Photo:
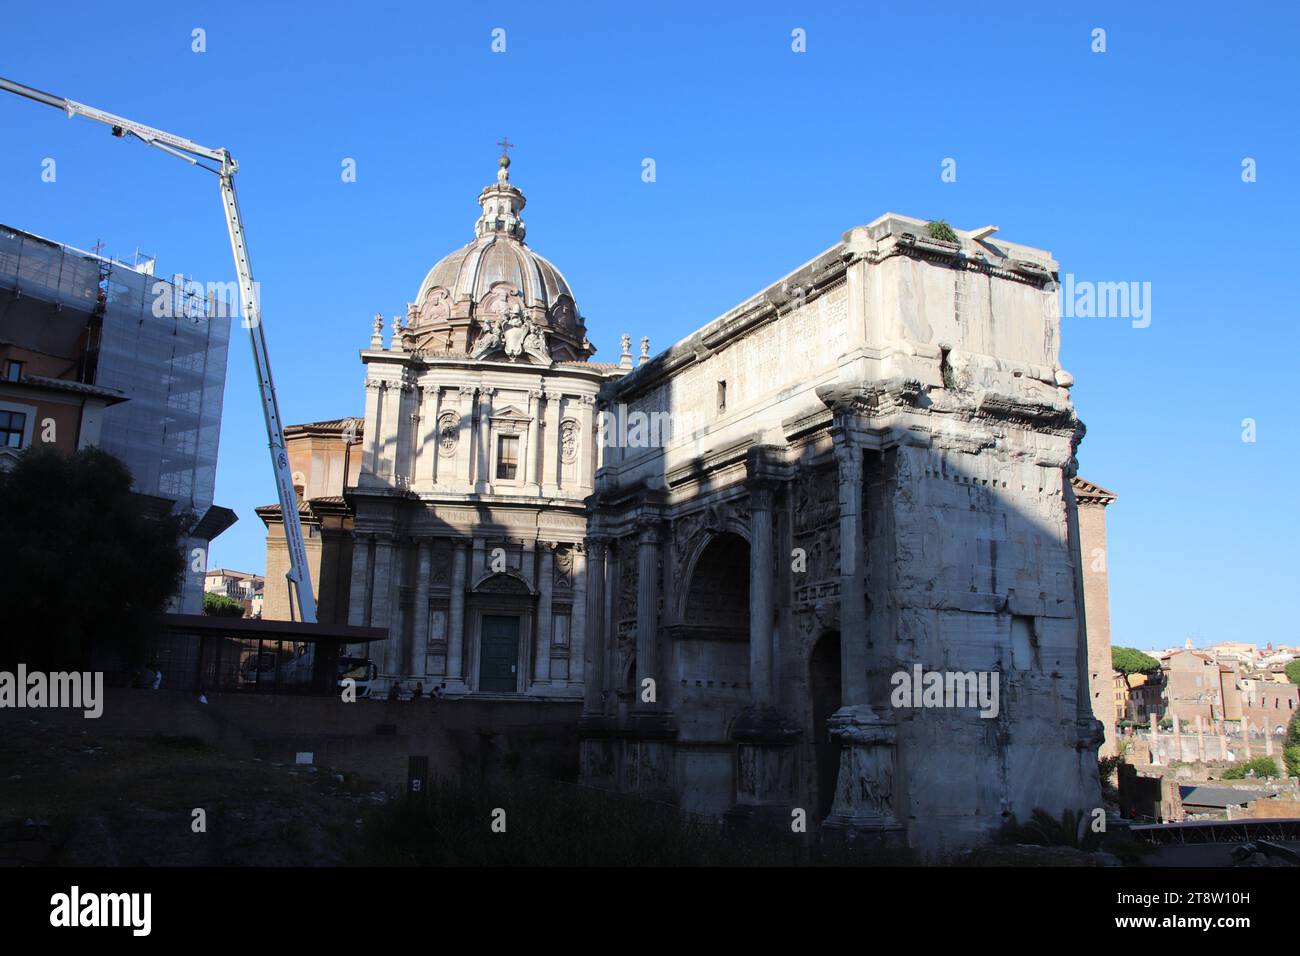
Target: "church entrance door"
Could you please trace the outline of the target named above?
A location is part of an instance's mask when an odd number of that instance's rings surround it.
[[[479,690],[486,692],[514,692],[518,689],[517,672],[519,645],[520,617],[516,616],[494,615],[483,615],[482,622],[481,657]]]

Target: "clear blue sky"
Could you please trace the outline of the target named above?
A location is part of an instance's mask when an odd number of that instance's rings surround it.
[[[515,141],[513,180],[526,192],[529,242],[567,274],[602,360],[612,360],[624,329],[660,350],[836,241],[843,231],[889,210],[970,228],[994,222],[1004,238],[1049,249],[1078,279],[1152,283],[1152,325],[1135,330],[1126,319],[1065,319],[1062,364],[1077,376],[1074,398],[1089,431],[1080,452],[1082,474],[1120,494],[1109,514],[1113,641],[1145,648],[1222,639],[1295,642],[1296,544],[1294,343],[1298,309],[1296,44],[1300,19],[1294,4],[1046,4],[1020,16],[985,13],[963,3],[914,5],[907,11],[880,4],[638,4],[616,13],[593,5],[320,3],[291,12],[273,4],[70,4],[8,0],[1,75],[233,151],[242,164],[239,185],[283,415],[288,423],[361,414],[363,369],[358,359],[375,312],[400,313],[435,260],[471,238],[477,191],[491,180],[502,134]],[[156,253],[161,275],[180,271],[206,283],[234,277],[214,177],[83,121],[7,96],[0,100],[0,221],[84,248],[102,238],[109,254]],[[217,498],[242,519],[215,543],[210,565],[263,568],[263,529],[252,508],[275,499],[246,340],[238,329],[231,343]],[[1242,158],[1257,160],[1258,182],[1241,182]],[[40,181],[43,158],[57,159],[57,183]],[[657,183],[641,182],[642,158],[656,159]],[[792,29],[807,30],[807,53],[791,52]],[[1107,53],[1090,52],[1093,28],[1105,28]],[[358,182],[341,182],[343,158],[356,159]],[[207,53],[191,52],[193,28],[206,29]],[[957,160],[957,182],[940,182],[940,163]],[[491,30],[506,29],[506,53],[491,52]],[[1258,441],[1241,442],[1245,417],[1257,419]]]

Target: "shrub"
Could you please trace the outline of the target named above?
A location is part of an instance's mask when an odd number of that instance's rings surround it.
[[[1091,853],[1098,849],[1104,837],[1104,833],[1094,831],[1089,824],[1090,815],[1082,811],[1064,810],[1059,821],[1041,807],[1032,811],[1030,823],[1023,825],[1013,822],[1004,829],[1002,837],[1005,842],[1045,846],[1065,846]]]
[[[1260,756],[1234,766],[1228,769],[1223,775],[1223,779],[1243,779],[1253,772],[1254,776],[1258,778],[1268,778],[1281,776],[1275,759],[1267,756]]]
[[[959,242],[958,237],[952,227],[942,220],[928,222],[927,231],[930,238],[941,241],[954,243]]]

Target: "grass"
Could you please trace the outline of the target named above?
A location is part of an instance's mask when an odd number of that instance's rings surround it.
[[[528,779],[488,791],[470,784],[435,782],[423,798],[396,803],[374,810],[367,821],[358,863],[385,865],[484,866],[502,865],[609,866],[775,865],[794,862],[798,855],[793,839],[784,844],[758,840],[737,843],[725,841],[717,827],[680,814],[676,809],[544,780]]]

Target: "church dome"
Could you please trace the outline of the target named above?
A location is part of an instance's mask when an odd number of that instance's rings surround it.
[[[471,242],[440,260],[427,274],[417,295],[416,303],[423,303],[431,290],[445,289],[453,301],[469,298],[477,303],[483,300],[498,283],[506,283],[521,293],[526,306],[534,306],[549,310],[565,295],[572,304],[574,298],[567,281],[556,267],[521,241],[503,238],[493,232]]]
[[[525,225],[520,216],[526,201],[521,191],[509,182],[509,158],[502,156],[496,182],[484,188],[478,198],[482,212],[475,224],[475,239],[441,259],[428,271],[410,308],[402,339],[407,349],[466,353],[506,315],[518,315],[518,321],[540,330],[553,360],[586,360],[595,350],[586,339],[585,326],[572,292],[560,270],[525,244]]]

